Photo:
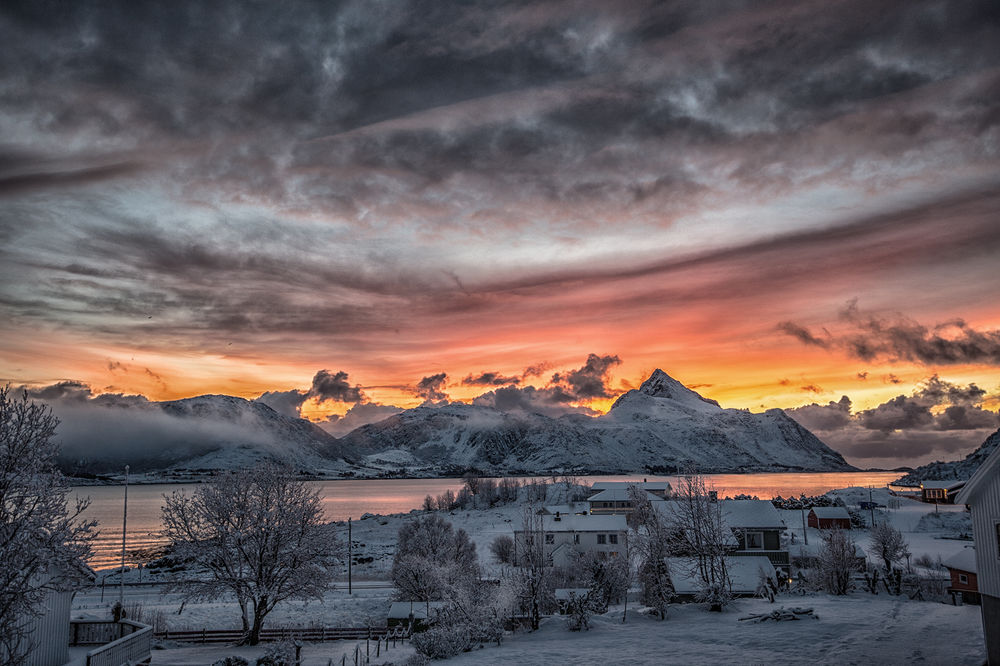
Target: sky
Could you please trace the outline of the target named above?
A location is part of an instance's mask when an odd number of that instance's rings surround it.
[[[963,456],[1000,424],[1000,7],[993,1],[719,2],[500,2],[396,1],[240,3],[5,2],[0,14],[0,381],[50,398],[137,395],[158,401],[214,392],[261,399],[282,411],[316,420],[335,433],[425,401],[474,400],[500,408],[599,414],[657,367],[728,408],[785,408],[859,467],[909,464]]]

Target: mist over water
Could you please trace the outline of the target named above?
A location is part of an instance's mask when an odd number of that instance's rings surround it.
[[[457,491],[464,483],[459,477],[433,479],[395,479],[311,481],[306,483],[321,490],[325,516],[331,520],[359,519],[364,513],[379,514],[403,513],[420,508],[426,495],[438,496],[448,490]],[[768,499],[778,496],[818,495],[834,489],[855,486],[883,487],[900,476],[899,472],[845,472],[841,473],[774,473],[705,475],[709,485],[718,491],[720,496],[746,494]],[[90,497],[92,503],[84,516],[97,520],[100,532],[90,564],[97,569],[115,566],[120,562],[122,538],[123,486],[86,486],[72,488],[71,501],[77,496]],[[127,552],[163,544],[158,536],[164,495],[176,491],[193,492],[198,484],[132,484],[128,488]],[[676,480],[675,476],[617,476],[575,476],[577,482],[591,484],[597,481]],[[534,477],[526,480],[551,480],[551,477]]]

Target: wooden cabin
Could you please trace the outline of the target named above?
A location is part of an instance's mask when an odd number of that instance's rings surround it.
[[[944,566],[948,568],[951,580],[951,584],[947,591],[952,595],[953,601],[957,606],[959,600],[963,603],[976,604],[980,603],[975,552],[974,548],[966,548],[944,562]]]
[[[810,509],[807,518],[808,526],[819,529],[832,529],[836,528],[848,530],[851,528],[850,516],[846,508],[838,506],[822,507],[817,506]]]
[[[937,503],[954,504],[956,495],[966,485],[967,481],[963,480],[926,480],[921,483],[921,501],[929,503]]]

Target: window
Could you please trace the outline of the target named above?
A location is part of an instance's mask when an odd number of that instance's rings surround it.
[[[598,545],[602,545],[606,544],[606,535],[604,534],[598,534],[597,537],[597,541]]]
[[[545,534],[544,536],[546,545],[547,544],[554,544],[554,534]]]
[[[612,544],[618,544],[618,535],[616,534],[610,534],[608,535],[609,539],[609,543]]]
[[[573,537],[573,543],[575,544],[579,544],[580,542],[580,535],[578,534],[574,534]]]
[[[968,584],[968,576],[965,574],[960,573],[958,577],[961,584]]]
[[[745,549],[758,549],[763,550],[764,546],[763,532],[755,531],[745,532]]]

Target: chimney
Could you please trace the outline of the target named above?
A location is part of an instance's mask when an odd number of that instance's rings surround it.
[[[557,510],[555,516],[554,520],[557,521],[561,521],[560,514],[559,510],[558,512]]]

